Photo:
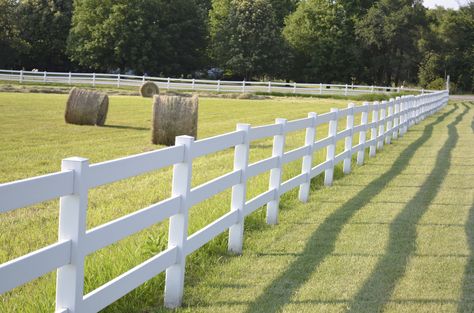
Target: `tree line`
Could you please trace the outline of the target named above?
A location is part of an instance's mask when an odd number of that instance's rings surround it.
[[[418,84],[430,88],[442,88],[447,74],[451,76],[454,88],[466,92],[474,91],[474,2],[469,3],[458,10],[440,8],[426,9],[420,0],[158,0],[0,0],[0,68],[19,68],[55,71],[91,71],[114,72],[181,77],[197,77],[210,76],[229,79],[261,80],[266,79],[306,82],[360,83],[383,85],[405,85]]]

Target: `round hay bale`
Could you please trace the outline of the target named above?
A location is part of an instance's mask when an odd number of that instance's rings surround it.
[[[145,82],[140,88],[140,93],[142,97],[152,97],[155,95],[159,94],[159,88],[155,83],[151,82]]]
[[[185,135],[192,136],[196,138],[197,134],[198,112],[198,104],[199,100],[197,95],[191,96],[179,96],[158,95],[154,96],[152,123],[152,144],[161,144],[169,146],[174,145],[176,136]]]
[[[65,113],[65,119],[66,123],[81,125],[93,125],[104,126],[107,115],[109,100],[107,94],[78,88],[72,88],[69,94],[69,97],[67,101]]]

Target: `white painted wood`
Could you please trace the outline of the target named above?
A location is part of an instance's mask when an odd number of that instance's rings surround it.
[[[213,239],[217,236],[225,231],[238,222],[241,211],[235,211],[231,211],[226,214],[190,236],[187,241],[185,252],[186,256],[190,254],[204,245]]]
[[[381,106],[380,113],[379,126],[377,144],[377,149],[382,149],[384,145],[385,132],[386,116],[387,101],[382,101]]]
[[[347,152],[346,158],[344,160],[343,166],[343,170],[344,174],[349,174],[351,171],[352,149],[353,136],[354,120],[354,112],[353,108],[356,106],[352,103],[348,103],[348,112],[346,120],[346,129],[348,133],[345,139],[345,152]]]
[[[256,162],[252,164],[248,167],[246,175],[247,179],[253,177],[270,170],[274,168],[278,167],[279,158],[278,156],[274,156],[269,158]]]
[[[118,159],[95,164],[90,166],[89,180],[88,181],[89,188],[94,188],[96,187],[139,175],[155,170],[170,166],[183,161],[185,148],[182,146],[174,146],[158,150]]]
[[[333,142],[334,138],[330,137],[326,137],[326,138],[321,139],[315,142],[313,146],[314,152],[315,152],[321,149],[325,148]]]
[[[194,145],[192,157],[195,158],[221,151],[226,149],[243,143],[244,137],[244,131],[236,131],[229,133],[213,137],[208,138],[201,140],[195,142]]]
[[[336,141],[339,141],[346,138],[352,133],[352,129],[345,129],[341,131],[336,134]]]
[[[387,129],[386,133],[385,142],[387,144],[391,144],[392,135],[393,129],[392,131],[393,119],[393,110],[395,101],[396,100],[392,98],[388,103],[387,125]]]
[[[371,106],[373,107],[372,114],[371,138],[371,141],[369,153],[369,157],[375,157],[376,155],[376,151],[377,133],[377,129],[379,121],[378,118],[379,107],[379,103],[377,102],[373,102],[375,103]]]
[[[71,249],[71,241],[63,241],[48,246],[0,265],[0,294],[2,294],[52,271],[60,267],[70,263]]]
[[[178,213],[181,206],[181,196],[176,196],[162,201],[140,210],[114,220],[94,228],[86,232],[85,244],[86,250],[86,255],[103,248],[151,226],[164,220],[169,217]]]
[[[300,185],[299,193],[298,197],[301,202],[307,202],[309,197],[311,179],[310,175],[313,161],[314,148],[316,136],[317,113],[312,112],[307,115],[311,120],[310,125],[306,128],[305,141],[305,146],[310,146],[308,153],[303,157],[302,166],[302,174],[307,174],[307,180]]]
[[[231,212],[237,212],[237,221],[229,228],[228,249],[230,253],[241,254],[243,247],[244,217],[243,211],[245,206],[246,199],[247,179],[247,172],[249,160],[250,138],[250,130],[251,128],[249,124],[237,124],[237,131],[244,131],[244,140],[242,144],[235,146],[234,157],[234,171],[241,171],[241,178],[240,182],[232,187],[231,206]]]
[[[57,272],[56,291],[56,309],[61,309],[66,308],[72,313],[77,313],[84,312],[82,308],[83,300],[84,276],[85,243],[86,219],[88,203],[88,188],[87,184],[88,178],[89,163],[87,159],[75,157],[62,160],[62,171],[73,171],[74,175],[73,182],[74,189],[72,194],[60,198],[59,233],[59,242],[66,241],[71,241],[71,248],[70,263],[58,268]]]
[[[178,214],[172,216],[169,221],[168,250],[177,246],[177,254],[176,263],[166,269],[166,273],[164,303],[166,308],[175,308],[181,306],[184,289],[185,262],[186,258],[185,249],[185,243],[187,239],[188,229],[188,212],[189,208],[192,174],[192,161],[194,138],[189,136],[180,136],[175,139],[176,145],[182,145],[185,149],[183,162],[174,165],[173,171],[172,192],[172,197],[180,196],[182,200],[180,210]]]
[[[285,133],[288,133],[300,130],[306,129],[306,128],[311,126],[312,124],[312,118],[308,118],[310,117],[307,118],[299,119],[291,121],[288,121],[286,126],[285,129]]]
[[[337,115],[336,112],[331,111],[331,112],[326,113],[319,115],[318,116],[317,122],[316,126],[330,122],[330,121],[335,119]]]
[[[274,122],[281,127],[280,135],[274,136],[272,156],[276,156],[279,158],[278,167],[274,168],[270,171],[269,190],[276,189],[277,191],[277,198],[271,201],[267,205],[267,209],[266,220],[267,224],[272,225],[276,225],[278,222],[279,200],[278,191],[280,187],[281,183],[282,169],[282,160],[284,152],[285,142],[286,137],[285,134],[285,128],[287,121],[286,119],[279,118]]]
[[[244,215],[246,216],[250,214],[259,208],[271,201],[277,199],[278,195],[277,193],[277,189],[275,188],[276,189],[269,190],[257,196],[246,202],[244,210]]]
[[[282,164],[286,164],[296,160],[300,159],[304,156],[310,154],[308,153],[312,153],[312,145],[310,144],[311,145],[306,145],[292,150],[284,153],[282,159]]]
[[[331,108],[331,113],[335,114],[335,118],[329,122],[328,135],[329,138],[332,138],[332,142],[327,146],[326,151],[326,161],[331,161],[331,167],[325,170],[325,174],[324,183],[325,186],[331,186],[333,181],[334,169],[335,163],[334,165],[334,160],[336,148],[337,125],[338,125],[338,108]]]
[[[361,125],[359,125],[363,128],[360,130],[359,137],[359,144],[362,148],[358,150],[357,157],[357,163],[358,165],[362,165],[364,164],[365,152],[365,144],[367,136],[367,126],[368,120],[369,104],[368,102],[364,102],[362,107],[366,108],[362,111],[361,118]]]
[[[400,115],[400,109],[401,97],[396,97],[396,99],[394,105],[394,112],[393,127],[392,138],[397,140],[399,131],[398,132],[399,127],[398,127],[400,119],[399,117]]]
[[[167,268],[171,266],[176,262],[178,254],[178,247],[171,247],[121,275],[84,296],[84,312],[97,312],[125,295],[150,279],[162,272]]]
[[[73,190],[73,179],[74,175],[72,171],[63,171],[65,172],[60,172],[17,181],[8,183],[0,184],[0,213],[4,213],[8,211],[38,203],[44,201],[50,200],[62,196],[72,194]]]
[[[281,130],[281,126],[278,124],[270,124],[272,125],[268,125],[256,127],[251,128],[250,133],[250,141],[252,141],[268,137],[279,135]]]
[[[279,194],[280,196],[294,188],[298,187],[299,186],[308,180],[309,176],[307,173],[302,173],[282,183],[279,189]]]
[[[208,182],[191,189],[190,197],[188,203],[190,207],[195,205],[229,188],[241,183],[242,174],[242,170],[235,170],[235,171],[225,174]]]
[[[328,160],[328,161],[323,162],[312,168],[310,176],[313,178],[322,173],[326,170],[332,167],[332,160]]]

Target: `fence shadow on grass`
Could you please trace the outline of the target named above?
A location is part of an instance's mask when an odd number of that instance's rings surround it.
[[[464,110],[448,126],[448,137],[437,154],[435,164],[432,170],[424,182],[419,188],[415,196],[406,204],[402,210],[390,224],[389,239],[386,250],[383,257],[379,260],[371,274],[354,298],[350,306],[349,312],[358,313],[363,313],[380,312],[390,299],[396,285],[399,280],[404,276],[408,262],[416,250],[417,225],[423,215],[427,210],[430,204],[435,198],[450,169],[452,152],[458,142],[459,136],[456,127],[468,112],[470,107],[464,106]],[[431,133],[433,129],[433,125],[429,125],[426,129]]]
[[[107,125],[103,125],[103,127],[108,128],[122,129],[131,130],[144,131],[148,131],[152,130],[150,128],[142,127],[138,127],[122,125],[115,125],[105,124]]]
[[[370,183],[355,196],[342,205],[330,215],[325,220],[310,237],[302,253],[290,264],[286,270],[270,283],[260,296],[248,306],[246,312],[250,313],[257,312],[279,312],[285,304],[289,303],[294,293],[309,280],[310,275],[323,261],[328,256],[334,251],[336,240],[343,227],[358,210],[368,203],[371,199],[384,190],[385,186],[402,172],[408,165],[409,160],[413,157],[418,148],[430,139],[432,135],[434,126],[444,121],[444,119],[457,110],[458,106],[456,104],[454,108],[438,116],[436,120],[427,125],[421,136],[407,147],[397,158],[390,169]]]

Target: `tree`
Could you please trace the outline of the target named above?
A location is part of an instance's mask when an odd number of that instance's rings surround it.
[[[68,46],[71,59],[86,67],[97,70],[111,71],[116,69],[146,72],[150,74],[179,75],[187,74],[197,69],[202,65],[206,40],[206,26],[200,10],[194,0],[176,0],[172,1],[162,0],[77,0],[75,4],[72,27],[69,38]]]
[[[356,24],[356,33],[366,51],[366,65],[369,70],[367,75],[374,78],[376,83],[380,84],[389,85],[393,82],[397,84],[402,81],[416,81],[416,76],[418,65],[421,59],[417,49],[417,42],[420,37],[421,29],[426,26],[425,11],[421,0],[381,0],[369,9],[366,15],[361,18]]]
[[[210,22],[212,46],[214,61],[220,66],[225,68],[231,72],[233,76],[249,79],[256,77],[260,78],[266,75],[273,75],[278,71],[279,65],[280,48],[282,44],[282,39],[273,9],[269,0],[225,0],[214,2]]]
[[[22,60],[22,65],[29,69],[34,67],[51,70],[62,70],[66,69],[69,62],[66,53],[66,49],[68,33],[71,24],[72,8],[72,0],[24,0],[19,2],[16,13],[21,39],[28,43],[30,49],[21,51],[20,56]]]
[[[298,58],[299,62],[296,74],[300,80],[318,82],[347,81],[353,76],[354,54],[354,47],[352,44],[351,31],[349,18],[346,11],[342,5],[336,2],[327,0],[309,0],[300,2],[295,12],[289,16],[283,33],[290,46],[296,50],[299,54]]]
[[[20,30],[17,24],[16,13],[18,3],[14,0],[0,0],[0,68],[8,68],[21,66],[20,65],[18,54],[24,52],[29,48],[27,43],[20,37]]]

